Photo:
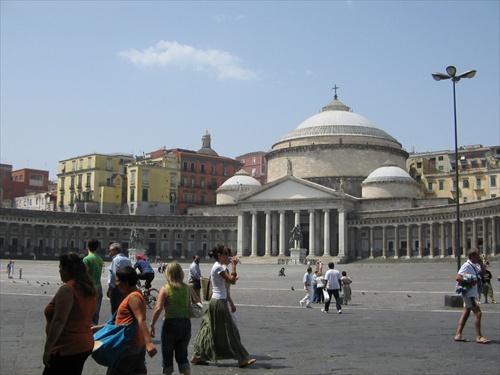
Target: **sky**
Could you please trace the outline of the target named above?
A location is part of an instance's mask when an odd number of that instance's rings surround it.
[[[280,138],[317,113],[333,99],[335,84],[339,100],[398,140],[408,152],[454,150],[453,86],[451,81],[433,81],[431,72],[446,72],[446,66],[455,65],[459,74],[471,69],[478,70],[474,78],[461,80],[456,86],[458,145],[500,146],[500,21],[500,1],[134,1],[1,1],[0,38],[0,162],[12,165],[14,170],[26,168],[49,170],[49,179],[56,180],[59,161],[93,153],[141,155],[164,147],[199,150],[204,132],[210,132],[212,148],[220,155],[232,158],[254,151],[269,151]]]

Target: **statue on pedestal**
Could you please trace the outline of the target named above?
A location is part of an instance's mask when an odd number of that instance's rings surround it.
[[[299,248],[301,247],[301,243],[303,239],[302,231],[301,230],[300,225],[297,224],[291,231],[291,236],[289,242],[290,243],[294,242],[294,248]]]
[[[130,248],[133,249],[141,250],[143,246],[142,247],[143,242],[143,238],[141,232],[136,228],[132,230],[130,236]]]

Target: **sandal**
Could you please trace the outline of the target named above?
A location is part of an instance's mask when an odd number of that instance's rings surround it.
[[[252,359],[251,359],[247,361],[243,364],[239,364],[240,369],[241,368],[244,368],[256,362],[256,359],[254,358]]]

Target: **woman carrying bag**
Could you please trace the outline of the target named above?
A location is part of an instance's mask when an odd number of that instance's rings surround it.
[[[117,271],[116,276],[116,284],[120,291],[126,295],[124,299],[118,307],[114,324],[119,325],[127,325],[136,320],[138,327],[134,335],[117,360],[112,366],[108,367],[106,375],[143,375],[147,374],[145,355],[146,351],[151,358],[157,353],[155,346],[152,342],[146,322],[146,304],[143,295],[137,285],[138,276],[134,268],[127,266]],[[104,326],[97,326],[93,328],[95,331]]]

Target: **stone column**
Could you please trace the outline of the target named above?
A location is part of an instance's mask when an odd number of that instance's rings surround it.
[[[444,258],[446,253],[445,233],[445,222],[441,222],[440,225],[440,258]]]
[[[270,256],[271,254],[271,229],[272,213],[269,211],[265,211],[265,223],[266,227],[265,234],[265,256]]]
[[[237,246],[238,252],[240,257],[245,255],[244,254],[244,244],[243,240],[244,236],[244,215],[243,211],[238,213],[237,228]]]
[[[418,232],[418,239],[419,243],[418,248],[418,258],[422,258],[423,256],[424,245],[423,242],[423,225],[421,224],[417,224]]]
[[[398,259],[399,257],[400,252],[399,247],[399,227],[398,225],[394,225],[394,247],[395,251],[394,255],[394,259]]]
[[[338,210],[339,226],[339,248],[338,255],[339,259],[345,258],[346,254],[347,232],[346,214],[346,210],[342,208]]]
[[[451,228],[451,238],[452,244],[451,242],[452,248],[452,256],[454,257],[458,257],[460,253],[459,250],[456,245],[457,227],[456,222],[452,222],[451,224],[450,222]]]
[[[251,239],[251,256],[256,258],[257,254],[257,213],[256,211],[252,211],[251,216],[252,214],[252,218]]]
[[[279,234],[280,232],[279,239],[279,256],[285,256],[286,242],[286,238],[285,217],[285,211],[279,211]]]
[[[412,225],[408,224],[406,230],[406,238],[407,246],[406,253],[407,251],[406,258],[406,259],[410,259],[411,257],[411,226]]]
[[[188,240],[187,230],[184,228],[182,228],[181,231],[182,242],[181,249],[181,259],[185,259],[186,257],[187,252]]]
[[[472,235],[471,246],[476,249],[478,248],[477,233],[477,220],[473,219],[472,222]]]
[[[311,256],[316,256],[315,235],[316,230],[315,225],[315,211],[316,210],[313,209],[309,210],[309,255]]]
[[[466,257],[467,259],[467,252],[468,248],[467,241],[467,224],[465,220],[462,220],[462,229],[461,233],[462,237],[462,256]]]
[[[168,259],[172,259],[173,257],[173,250],[175,247],[175,236],[174,229],[171,228],[169,231],[169,240],[167,252],[167,257]],[[208,248],[207,251],[206,257],[208,257],[208,255],[207,255],[210,248]]]
[[[385,225],[383,226],[382,227],[382,258],[385,259],[387,258],[387,229]]]
[[[486,218],[483,218],[482,220],[482,224],[483,232],[482,230],[483,248],[483,254],[488,254],[488,223]]]
[[[432,223],[429,223],[429,227],[430,231],[429,236],[430,236],[429,241],[430,245],[428,246],[430,247],[429,252],[429,258],[433,258],[434,254],[434,223],[430,222]]]
[[[330,211],[329,209],[325,209],[324,211],[323,209],[324,215],[324,255],[331,255],[330,252]]]
[[[370,245],[369,243],[370,249],[370,259],[374,259],[374,229],[373,227],[369,227],[369,231]]]
[[[498,232],[497,225],[497,218],[493,216],[492,218],[491,216],[491,234],[492,244],[491,255],[494,256],[496,255],[497,251],[497,230]]]

